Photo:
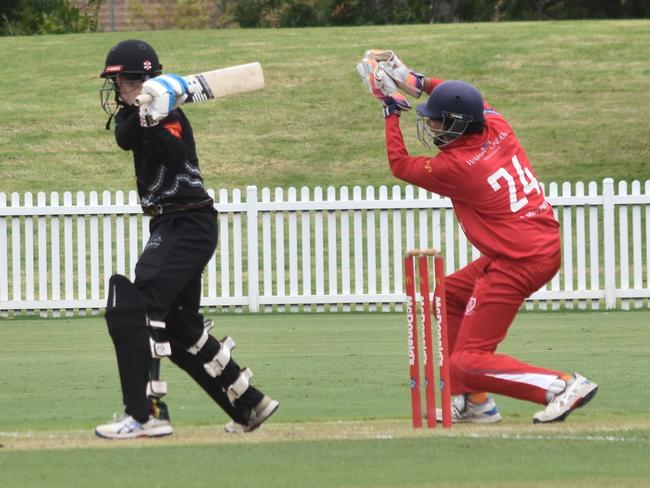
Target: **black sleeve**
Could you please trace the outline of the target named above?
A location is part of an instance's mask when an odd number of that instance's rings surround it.
[[[115,136],[118,146],[124,150],[133,150],[141,139],[144,131],[140,125],[138,110],[134,107],[122,107],[115,116]]]

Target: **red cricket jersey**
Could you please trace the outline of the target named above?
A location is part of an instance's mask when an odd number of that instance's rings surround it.
[[[502,256],[517,259],[543,255],[552,255],[560,251],[559,224],[555,218],[551,205],[547,202],[526,154],[510,126],[502,116],[485,104],[485,127],[481,134],[465,135],[443,147],[437,156],[410,157],[407,152],[399,125],[399,118],[395,113],[386,119],[386,141],[388,158],[392,173],[398,178],[451,199],[455,213],[469,241],[484,254],[491,257]]]

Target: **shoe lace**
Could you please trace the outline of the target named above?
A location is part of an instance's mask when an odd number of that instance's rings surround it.
[[[452,418],[461,419],[466,410],[467,409],[459,409],[457,405],[452,404],[451,409]]]
[[[457,397],[453,397],[451,407],[452,418],[460,419],[467,409],[467,398]]]
[[[554,400],[548,405],[556,411],[561,411],[565,409],[566,406],[571,404],[575,396],[575,392],[568,389],[564,392],[556,396]]]

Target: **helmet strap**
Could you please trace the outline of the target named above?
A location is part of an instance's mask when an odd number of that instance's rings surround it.
[[[106,123],[105,128],[106,130],[110,130],[110,126],[111,122],[114,117],[115,113],[111,113]]]

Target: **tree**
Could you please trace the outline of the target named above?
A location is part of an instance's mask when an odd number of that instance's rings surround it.
[[[4,0],[0,10],[2,21],[0,28],[0,35],[20,35],[45,34],[96,31],[99,9],[103,0],[90,0],[84,5],[80,7],[67,0]]]

